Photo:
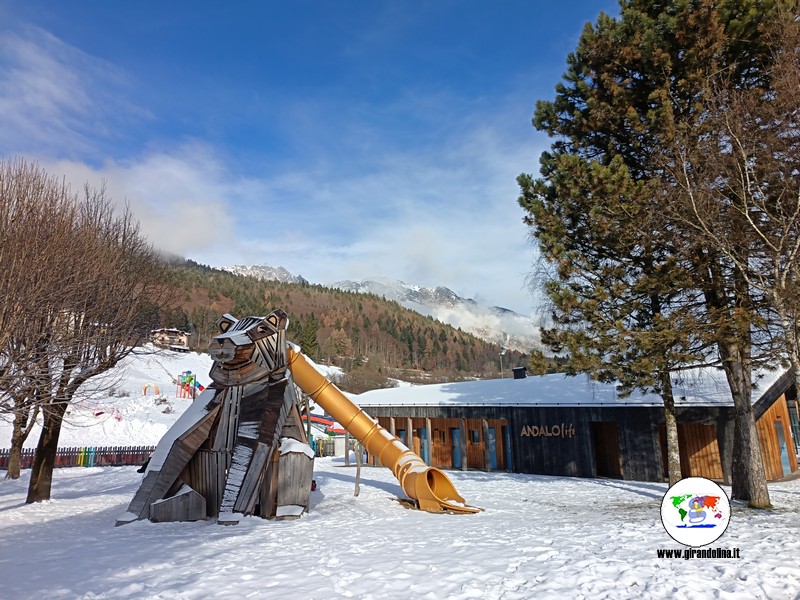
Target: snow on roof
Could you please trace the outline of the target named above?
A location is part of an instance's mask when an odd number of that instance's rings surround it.
[[[499,379],[437,384],[374,390],[357,395],[352,399],[360,406],[606,406],[663,406],[661,396],[635,391],[627,398],[620,395],[615,385],[597,382],[584,375],[571,377],[563,374],[550,374],[541,376],[531,376],[521,379]],[[678,373],[673,376],[673,392],[677,406],[728,406],[733,404],[724,373],[721,369],[704,368]],[[765,371],[759,372],[752,394],[753,403],[759,399],[782,374],[783,370]]]
[[[280,454],[283,455],[289,453],[302,453],[310,458],[314,459],[314,453],[310,446],[297,440],[291,438],[283,437],[280,441]]]

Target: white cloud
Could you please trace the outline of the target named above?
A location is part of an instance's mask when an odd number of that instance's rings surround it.
[[[336,114],[344,99],[305,100],[283,109],[282,116],[298,115],[284,130],[294,130],[295,148],[309,152],[286,160],[283,167],[238,157],[236,148],[224,150],[210,142],[188,138],[151,140],[118,124],[148,122],[150,115],[125,97],[130,84],[121,69],[70,46],[41,29],[29,26],[18,33],[0,33],[0,136],[5,152],[37,157],[52,175],[65,175],[77,190],[86,182],[98,187],[105,180],[109,195],[119,203],[128,202],[150,240],[161,249],[216,266],[263,263],[281,265],[316,282],[384,275],[426,285],[446,285],[460,294],[526,312],[532,303],[525,285],[531,251],[517,199],[516,174],[531,170],[537,155],[530,140],[529,107],[516,99],[490,108],[479,100],[459,99],[437,90],[413,90],[380,106],[361,107]],[[126,151],[126,144],[108,145],[109,138],[131,135],[137,147]],[[405,121],[430,128],[403,131]],[[241,172],[245,165],[259,164],[259,171]]]
[[[94,154],[98,139],[112,134],[110,126],[114,113],[134,114],[140,117],[145,113],[135,108],[125,100],[126,81],[123,72],[113,65],[89,55],[63,42],[48,32],[34,26],[23,26],[16,32],[0,31],[0,135],[5,149],[10,152],[76,156]]]
[[[89,167],[85,163],[62,161],[44,165],[48,172],[64,175],[75,189],[80,189],[86,181],[95,188],[105,183],[108,194],[117,204],[128,203],[141,225],[142,231],[156,247],[171,253],[187,256],[199,251],[210,251],[228,245],[237,245],[231,201],[236,201],[220,161],[204,146],[186,144],[169,153],[164,152],[148,154],[137,161],[109,162],[98,168]]]
[[[527,312],[532,303],[524,281],[530,267],[531,249],[517,199],[516,175],[525,169],[531,152],[525,143],[505,140],[493,128],[485,127],[442,141],[441,147],[416,154],[412,151],[376,157],[371,169],[361,174],[340,174],[322,166],[264,181],[263,189],[268,206],[277,208],[283,226],[269,231],[249,246],[263,248],[263,262],[279,260],[283,266],[314,281],[327,282],[339,279],[368,277],[382,274],[425,285],[445,285],[466,296],[482,295],[488,302]]]

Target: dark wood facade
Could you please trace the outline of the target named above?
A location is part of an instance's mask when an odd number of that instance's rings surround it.
[[[413,431],[410,446],[430,465],[444,468],[495,469],[537,474],[586,477],[603,477],[645,481],[662,481],[666,479],[666,450],[663,408],[658,406],[449,406],[375,406],[364,407],[385,428],[407,441],[409,428]],[[731,406],[697,407],[677,408],[682,475],[704,477],[730,483],[734,414]],[[768,480],[781,479],[798,468],[787,394],[783,393],[755,413]],[[466,463],[460,460],[466,454]]]
[[[486,470],[510,470],[503,441],[508,435],[506,420],[493,418],[474,418],[410,417],[376,417],[381,426],[398,437],[401,441],[421,457],[430,466],[459,469],[468,468]],[[408,430],[412,432],[410,445]]]

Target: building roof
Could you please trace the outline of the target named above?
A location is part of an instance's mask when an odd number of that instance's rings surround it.
[[[192,333],[181,330],[173,328],[162,328],[158,329],[151,330],[151,334],[162,333],[175,334],[188,335]]]
[[[559,373],[515,379],[511,378],[425,385],[374,390],[353,396],[353,400],[361,407],[378,406],[572,406],[663,406],[661,396],[634,391],[629,397],[620,396],[615,385],[597,382],[584,375],[570,377]],[[724,372],[717,368],[703,368],[679,373],[673,377],[673,390],[676,406],[732,406],[732,399]],[[752,394],[753,404],[760,398],[784,375],[785,370],[764,370],[754,375],[755,384]]]

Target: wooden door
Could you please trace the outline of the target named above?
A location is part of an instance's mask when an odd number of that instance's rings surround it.
[[[623,479],[623,474],[618,432],[618,428],[616,422],[591,422],[591,435],[593,447],[596,477]]]

